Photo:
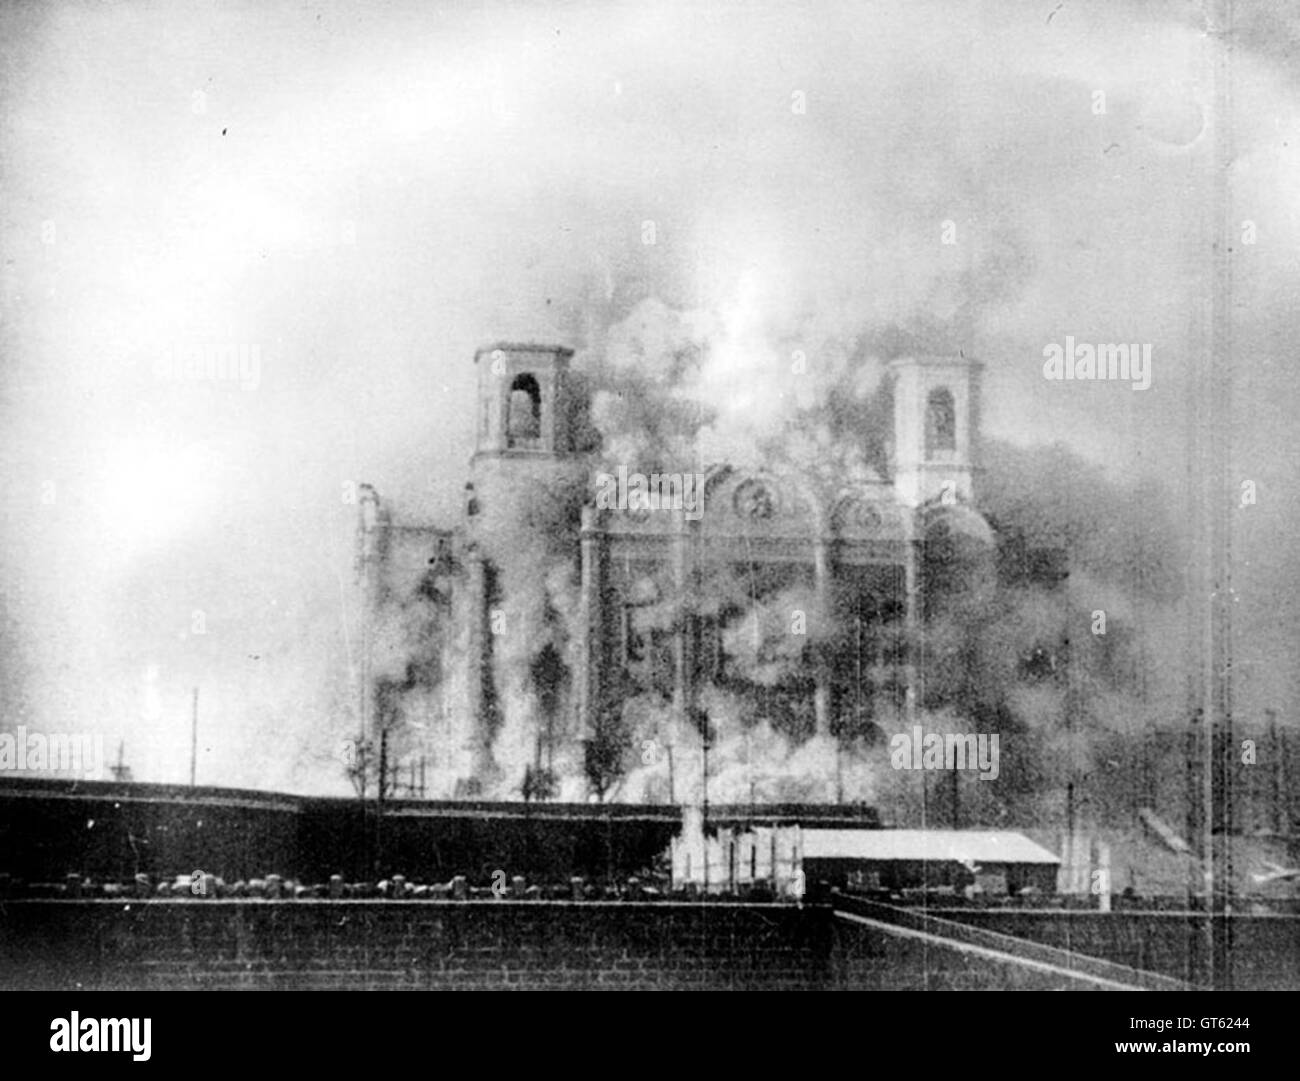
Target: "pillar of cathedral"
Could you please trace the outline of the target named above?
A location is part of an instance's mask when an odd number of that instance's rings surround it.
[[[825,639],[824,629],[819,628],[819,642],[815,653],[814,668],[815,689],[814,694],[816,736],[829,736],[831,731],[831,672],[822,643]],[[814,577],[818,621],[827,621],[830,617],[830,578],[828,546],[826,537],[819,531],[814,544]]]
[[[488,618],[487,575],[482,553],[472,545],[466,553],[467,577],[466,602],[467,606],[469,637],[467,653],[467,705],[476,744],[481,743],[485,746],[490,742],[490,733],[486,732],[487,720],[485,706],[484,682],[491,676],[488,652]]]
[[[920,541],[908,540],[905,550],[904,572],[905,606],[904,612],[905,648],[902,674],[905,688],[905,718],[909,726],[914,722],[921,688],[920,672],[923,658],[917,655],[921,648],[918,632],[920,624],[918,574],[920,559]]]
[[[598,511],[591,507],[583,507],[581,513],[581,536],[580,545],[581,567],[581,616],[583,633],[578,654],[577,690],[582,738],[590,739],[597,732],[601,702],[601,670],[604,660],[603,635],[603,555]]]
[[[690,569],[689,550],[691,539],[690,524],[683,515],[677,520],[677,532],[672,543],[673,579],[676,602],[681,605],[673,636],[674,680],[673,706],[674,714],[680,719],[685,718],[693,699],[694,652],[691,646],[694,616],[683,603],[688,595]]]

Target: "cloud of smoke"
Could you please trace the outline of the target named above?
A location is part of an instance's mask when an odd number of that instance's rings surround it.
[[[500,490],[481,530],[485,554],[495,568],[494,706],[486,767],[479,761],[474,792],[519,799],[530,771],[547,771],[549,798],[580,798],[586,790],[583,737],[571,705],[579,627],[576,524],[592,470],[675,471],[729,464],[798,472],[831,491],[887,475],[893,406],[884,364],[907,350],[951,348],[950,332],[923,310],[934,292],[927,283],[902,321],[860,323],[844,334],[809,312],[781,323],[768,314],[755,286],[715,312],[681,311],[649,298],[603,335],[604,350],[579,355],[578,385],[591,394],[590,422],[598,438],[591,456],[543,479],[531,474]],[[930,732],[998,732],[1007,758],[1000,783],[963,796],[962,819],[994,821],[1051,805],[1070,776],[1097,776],[1097,751],[1111,733],[1175,723],[1176,664],[1159,631],[1176,621],[1179,549],[1165,493],[1150,485],[1127,490],[1062,447],[1021,450],[986,440],[978,502],[998,533],[996,553],[963,543],[929,546],[922,578],[929,591],[920,640],[910,644],[920,664],[924,694],[914,718]],[[689,614],[718,622],[723,679],[703,680],[696,715],[678,716],[665,692],[630,687],[615,711],[607,799],[689,801],[703,799],[706,719],[709,799],[721,802],[886,801],[898,817],[928,813],[916,778],[895,776],[888,764],[888,736],[904,729],[906,713],[894,687],[859,688],[859,716],[836,716],[831,736],[813,735],[809,657],[847,644],[852,625],[843,596],[823,613],[808,580],[781,580],[754,566],[708,567],[688,598],[668,592],[635,610],[636,633],[669,632]],[[397,648],[378,668],[400,688],[416,691],[402,709],[421,711],[428,666],[402,661],[402,645],[427,653],[427,607],[399,605],[386,626]],[[1013,289],[1016,277],[982,261],[984,288]],[[790,613],[803,612],[810,634],[791,633]],[[1105,612],[1105,635],[1089,631],[1095,611]]]
[[[106,9],[88,25],[13,9],[8,40],[31,61],[6,91],[31,138],[16,140],[5,193],[24,212],[8,289],[29,314],[6,322],[6,450],[17,468],[2,563],[18,588],[5,598],[30,655],[7,650],[5,693],[54,722],[124,731],[138,776],[178,781],[187,766],[187,695],[201,682],[204,717],[223,733],[207,761],[215,778],[243,784],[325,786],[309,759],[322,734],[355,727],[358,629],[337,577],[348,558],[338,480],[372,478],[415,520],[455,521],[460,471],[474,405],[468,358],[483,336],[554,338],[585,349],[607,458],[679,469],[704,461],[773,464],[845,481],[883,471],[890,428],[880,369],[892,355],[967,349],[988,360],[1003,432],[1056,433],[1122,469],[1178,467],[1184,413],[1175,361],[1161,367],[1144,413],[1115,412],[1104,398],[1056,395],[1024,376],[1024,358],[1067,331],[1102,339],[1140,331],[1163,358],[1182,355],[1187,312],[1202,299],[1203,238],[1187,230],[1188,180],[1205,162],[1210,99],[1196,77],[1217,40],[1183,10],[1123,6],[1099,19],[1024,20],[1019,4],[981,6],[977,15],[914,4],[832,7],[811,20],[799,5],[754,21],[669,4],[649,19],[621,8],[448,14],[434,34],[414,15],[349,12],[349,50],[321,47],[331,19],[311,10],[250,31],[245,17],[217,14],[203,23],[214,83],[192,98],[191,11],[141,23]],[[1293,427],[1289,268],[1295,139],[1277,143],[1296,118],[1285,17],[1241,11],[1234,56],[1239,95],[1234,187],[1267,238],[1240,268],[1239,344],[1251,340],[1250,456],[1273,494],[1243,523],[1254,552],[1241,561],[1263,604],[1241,604],[1261,644],[1294,640],[1295,588],[1280,544],[1296,511],[1276,445]],[[1072,541],[1074,580],[1093,571],[1121,597],[1077,598],[1086,611],[1129,595],[1146,634],[1144,680],[1175,682],[1180,619],[1164,606],[1178,589],[1158,537],[1110,532],[1108,511],[1087,522],[1065,504],[1103,493],[1068,454],[1037,450],[1051,468],[991,459],[983,485],[1032,473],[1059,538],[1044,541],[1018,480],[995,500],[1024,503],[1026,548]],[[260,343],[262,364],[256,392],[153,378],[157,344]],[[1294,667],[1263,647],[1240,661],[1262,701],[1294,702]],[[522,576],[513,612],[566,657],[573,643]],[[525,717],[532,657],[510,661],[505,716]],[[49,170],[48,146],[86,144],[97,170]],[[439,705],[458,726],[463,664],[447,664]],[[220,634],[182,638],[186,607],[203,607]],[[161,709],[140,710],[140,672],[153,665]],[[523,763],[529,741],[521,722],[498,752]],[[1093,88],[1107,87],[1106,116],[1088,108]],[[790,113],[789,89],[807,91],[807,113]],[[139,431],[154,424],[160,437],[134,452]],[[1146,523],[1136,498],[1122,520]],[[400,656],[385,677],[408,679]],[[161,532],[163,551],[136,546]]]

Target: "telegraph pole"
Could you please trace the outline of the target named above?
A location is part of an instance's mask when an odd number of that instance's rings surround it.
[[[377,812],[375,828],[375,873],[377,878],[383,871],[383,828],[384,808],[386,795],[388,762],[387,761],[387,727],[383,726],[380,733],[379,765],[377,791]]]
[[[198,710],[198,702],[199,688],[195,687],[192,693],[191,757],[190,764],[190,787],[195,787],[196,783],[197,748]]]

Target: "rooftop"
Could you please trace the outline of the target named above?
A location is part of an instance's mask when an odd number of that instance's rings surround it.
[[[840,830],[806,829],[802,832],[804,859],[843,859],[893,861],[1060,864],[1059,858],[1021,834],[1007,831],[915,830]]]

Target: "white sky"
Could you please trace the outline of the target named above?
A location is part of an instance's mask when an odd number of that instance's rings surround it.
[[[201,780],[290,785],[288,758],[326,726],[347,658],[339,633],[350,580],[354,510],[341,499],[344,483],[369,480],[414,516],[453,515],[470,448],[474,347],[486,340],[523,337],[598,349],[607,327],[651,295],[674,307],[742,305],[783,341],[804,326],[843,337],[951,314],[972,272],[973,350],[986,362],[985,431],[1024,444],[1063,440],[1123,478],[1148,474],[1181,484],[1186,416],[1183,376],[1204,284],[1210,96],[1203,74],[1210,55],[1195,4],[1004,3],[386,5],[285,3],[13,5],[0,13],[0,189],[4,262],[0,455],[4,468],[5,714],[0,721],[124,737],[139,777],[180,780],[188,770],[188,688],[200,683],[207,730]],[[1257,241],[1234,252],[1237,472],[1259,484],[1259,505],[1236,514],[1242,710],[1298,713],[1292,663],[1300,618],[1291,541],[1300,513],[1293,485],[1300,126],[1297,19],[1237,8],[1232,219],[1256,223]],[[1153,388],[1046,383],[1040,374],[1044,344],[1077,339],[1153,343]],[[159,380],[154,364],[172,351],[213,342],[258,347],[258,387]],[[956,222],[958,244],[939,245],[942,221]]]

